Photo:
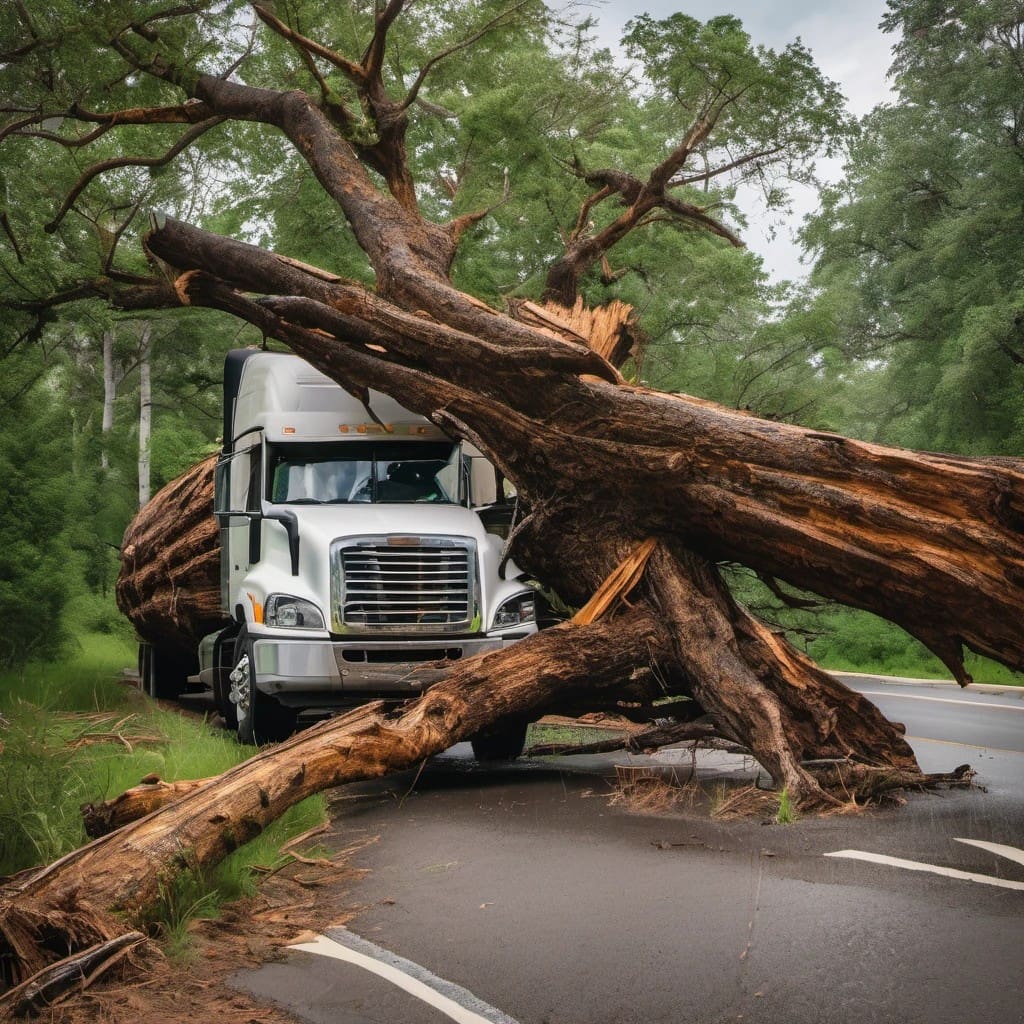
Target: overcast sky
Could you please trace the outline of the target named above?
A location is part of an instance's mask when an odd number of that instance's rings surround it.
[[[704,21],[721,14],[737,15],[754,41],[779,50],[798,36],[812,53],[822,73],[838,83],[854,115],[863,115],[890,96],[886,76],[893,37],[882,33],[878,26],[886,7],[884,0],[699,0],[596,0],[592,6],[600,27],[601,41],[616,47],[625,23],[641,11],[661,19],[678,10]],[[758,214],[751,195],[747,212],[751,225],[744,234],[746,242],[764,257],[766,267],[775,278],[797,278],[805,272],[791,235],[805,214],[813,211],[817,202],[808,189],[794,196],[794,215],[778,228],[774,241],[769,238],[769,226]],[[819,170],[838,178],[842,165],[819,162]]]

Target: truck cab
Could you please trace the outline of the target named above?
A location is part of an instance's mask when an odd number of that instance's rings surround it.
[[[200,679],[212,687],[219,710],[245,743],[282,740],[294,730],[298,713],[352,707],[377,698],[408,699],[439,679],[453,662],[508,645],[536,631],[536,594],[510,560],[501,569],[507,502],[502,478],[476,448],[446,436],[439,428],[381,393],[371,392],[365,403],[295,355],[241,349],[228,354],[225,367],[224,442],[216,473],[215,512],[219,522],[222,604],[230,624],[200,644]],[[476,741],[477,755],[514,756],[521,750],[525,722]]]

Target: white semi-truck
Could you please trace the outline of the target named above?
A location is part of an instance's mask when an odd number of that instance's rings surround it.
[[[199,649],[199,679],[212,689],[218,708],[243,741],[253,743],[281,740],[294,730],[298,713],[352,707],[376,698],[408,698],[443,676],[451,662],[504,647],[536,631],[536,594],[510,560],[501,565],[509,509],[501,476],[473,446],[451,439],[429,421],[374,391],[365,403],[295,355],[241,349],[227,354],[224,381],[224,439],[216,476],[215,512],[220,526],[222,603],[231,625],[203,639]],[[515,757],[522,749],[526,722],[511,722],[473,740],[478,757]]]

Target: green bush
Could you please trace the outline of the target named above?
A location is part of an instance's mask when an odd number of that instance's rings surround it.
[[[950,670],[923,645],[893,623],[864,611],[825,603],[816,609],[794,609],[786,607],[749,572],[735,568],[726,568],[726,577],[738,599],[759,616],[782,627],[792,643],[822,666],[830,670],[919,678],[951,679]],[[1024,685],[1024,676],[990,660],[965,651],[965,665],[976,682],[1004,685]],[[814,597],[807,594],[796,594],[800,598]]]

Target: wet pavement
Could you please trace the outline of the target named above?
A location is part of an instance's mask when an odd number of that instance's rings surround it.
[[[289,952],[285,960],[235,977],[237,986],[283,1005],[305,1021],[338,1023],[448,1021],[536,1024],[741,1021],[1020,1024],[1024,1019],[1024,891],[985,883],[985,877],[1024,883],[1024,866],[1006,853],[1024,847],[1024,692],[961,693],[950,686],[855,681],[889,716],[903,720],[925,770],[946,770],[970,761],[987,789],[910,795],[906,807],[778,825],[769,812],[741,822],[719,822],[685,806],[659,816],[641,816],[609,803],[618,764],[687,774],[694,767],[711,795],[722,779],[757,776],[755,763],[732,755],[665,750],[652,759],[618,754],[519,762],[499,768],[478,766],[464,744],[415,772],[340,791],[335,810],[340,843],[379,835],[355,860],[371,872],[351,893],[362,912],[318,948]],[[825,855],[847,850],[917,862],[928,871]],[[933,872],[933,867],[983,876],[979,882]]]

